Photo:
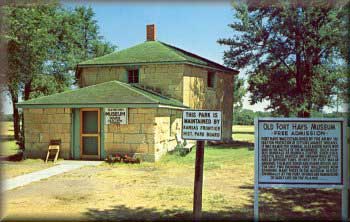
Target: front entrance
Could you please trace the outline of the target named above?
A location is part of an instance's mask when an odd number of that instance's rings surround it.
[[[80,110],[80,155],[81,159],[100,159],[100,111],[99,109],[91,108],[85,108]]]

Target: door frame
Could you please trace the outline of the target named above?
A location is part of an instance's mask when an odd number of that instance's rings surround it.
[[[81,108],[80,111],[80,136],[79,134],[80,140],[80,158],[83,159],[100,159],[101,153],[100,148],[101,148],[100,144],[101,138],[101,128],[100,113],[100,109],[98,108]],[[83,112],[85,111],[97,111],[98,119],[97,118],[98,124],[98,132],[93,134],[84,134],[83,131]],[[96,155],[84,155],[83,152],[83,137],[85,136],[97,136],[98,138],[98,154]]]

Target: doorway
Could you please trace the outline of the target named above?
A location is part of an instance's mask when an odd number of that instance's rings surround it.
[[[85,108],[80,110],[80,155],[81,159],[100,159],[100,109],[92,108]]]

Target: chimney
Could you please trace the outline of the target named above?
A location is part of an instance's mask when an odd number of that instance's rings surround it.
[[[146,28],[147,36],[146,34],[147,41],[155,41],[156,39],[156,26],[153,24],[149,24],[151,25],[147,25]]]

